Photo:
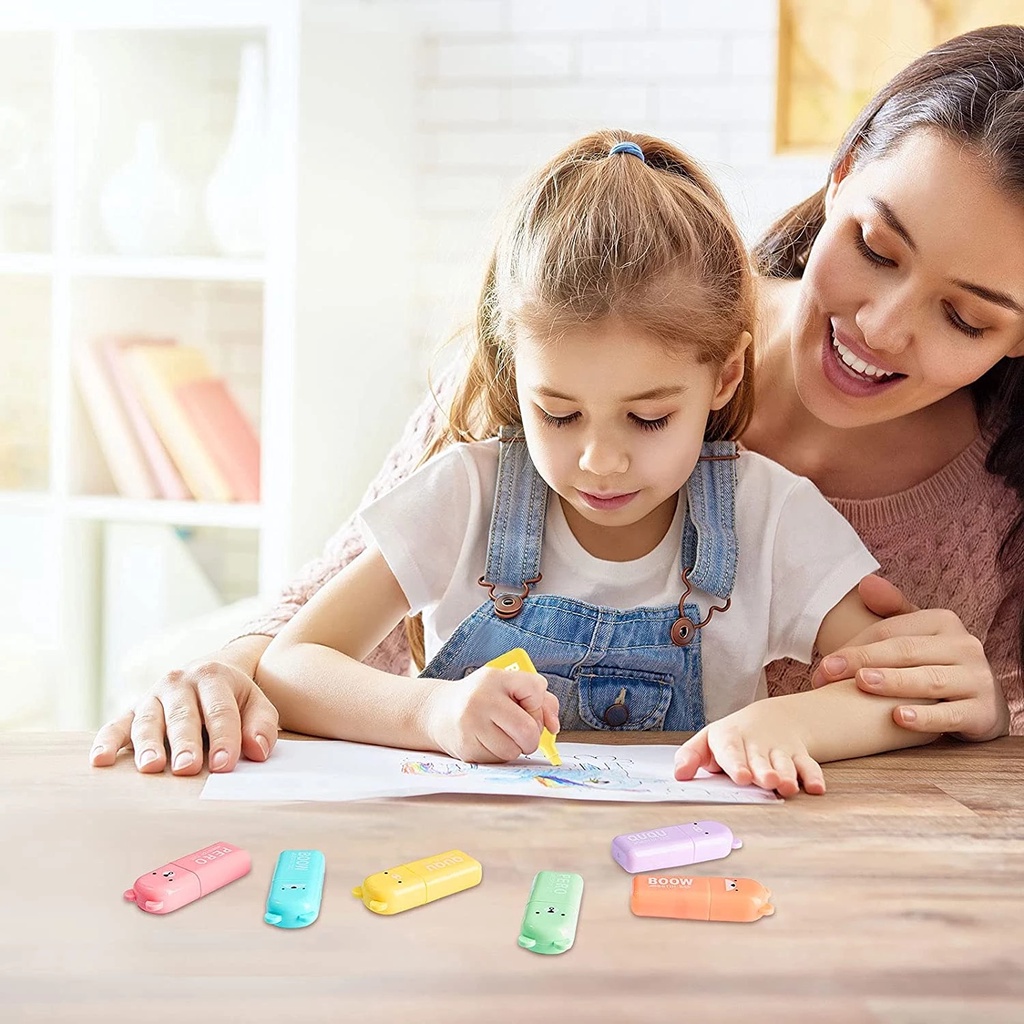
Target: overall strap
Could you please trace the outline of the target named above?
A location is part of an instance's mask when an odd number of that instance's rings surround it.
[[[501,428],[498,471],[493,510],[489,529],[487,558],[483,582],[496,588],[521,591],[540,577],[541,550],[549,488],[533,465],[521,428]]]
[[[681,565],[684,570],[689,569],[688,580],[695,587],[719,598],[728,598],[734,586],[737,561],[737,543],[735,529],[735,502],[737,445],[730,441],[704,442],[697,464],[686,485],[687,515],[684,520]]]

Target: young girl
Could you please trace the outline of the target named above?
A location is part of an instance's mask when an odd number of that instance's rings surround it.
[[[448,429],[420,471],[361,511],[372,544],[290,621],[262,655],[255,677],[289,729],[333,737],[446,752],[468,760],[505,761],[536,750],[541,728],[701,730],[679,753],[677,777],[690,778],[702,762],[786,793],[825,789],[817,762],[925,742],[892,724],[893,701],[860,694],[852,682],[809,693],[765,700],[764,665],[783,656],[810,662],[812,648],[832,652],[876,620],[857,594],[857,583],[878,566],[851,528],[808,481],[735,444],[752,412],[753,289],[744,247],[716,188],[689,158],[661,140],[623,132],[597,132],[578,141],[539,172],[516,201],[492,258],[478,312],[474,352],[453,403]],[[427,666],[416,682],[363,665],[360,661],[409,613],[422,613]],[[485,663],[514,647],[525,647],[540,674],[511,674]]]

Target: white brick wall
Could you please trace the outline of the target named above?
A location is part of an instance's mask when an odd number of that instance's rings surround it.
[[[455,326],[469,321],[501,205],[516,182],[576,136],[596,127],[624,127],[666,136],[706,163],[724,190],[747,237],[753,239],[777,212],[819,187],[828,158],[778,158],[773,153],[777,16],[777,0],[320,0],[335,9],[368,2],[415,25],[422,35],[419,69],[419,151],[414,154],[419,182],[417,327],[423,364]]]

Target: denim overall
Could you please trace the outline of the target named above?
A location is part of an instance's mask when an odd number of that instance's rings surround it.
[[[533,465],[522,433],[502,429],[494,507],[490,524],[486,569],[480,581],[492,593],[456,630],[422,672],[422,676],[458,680],[512,648],[523,647],[558,699],[560,724],[563,729],[630,730],[697,730],[706,725],[701,663],[701,629],[716,611],[726,611],[736,572],[737,545],[734,526],[736,445],[731,442],[704,443],[699,461],[678,499],[686,501],[680,557],[682,598],[677,606],[614,609],[554,595],[529,593],[529,588],[541,578],[540,558],[549,489]],[[687,599],[692,586],[723,601],[701,621],[701,607]]]

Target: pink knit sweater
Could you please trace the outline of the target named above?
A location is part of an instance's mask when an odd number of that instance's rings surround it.
[[[1024,688],[1016,664],[1016,611],[996,566],[997,549],[1018,506],[1015,494],[983,467],[989,441],[983,435],[930,479],[897,494],[870,500],[828,499],[849,520],[881,565],[881,572],[920,607],[947,608],[957,612],[967,629],[984,643],[986,653],[1010,705],[1012,734],[1024,734]],[[284,590],[278,605],[263,617],[249,623],[243,633],[274,635],[311,596],[366,546],[354,513],[328,542],[321,556],[308,564]],[[409,420],[404,433],[366,493],[364,503],[385,492],[415,469],[440,416],[436,401],[429,395]],[[408,674],[411,658],[403,626],[398,626],[365,661],[395,674]],[[771,663],[767,673],[769,694],[785,694],[809,687],[809,667],[790,660]]]

